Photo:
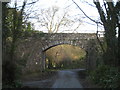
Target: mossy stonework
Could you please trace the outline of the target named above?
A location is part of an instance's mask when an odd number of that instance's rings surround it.
[[[18,46],[16,50],[16,57],[17,59],[23,61],[23,59],[26,63],[23,68],[23,72],[25,73],[27,71],[33,72],[36,71],[41,71],[45,69],[45,60],[46,58],[45,51],[48,50],[48,49],[58,45],[67,44],[75,46],[78,46],[86,51],[86,69],[93,69],[96,65],[95,61],[96,62],[95,55],[96,57],[95,53],[96,54],[95,48],[97,43],[97,39],[95,34],[76,33],[51,33],[53,34],[47,33],[45,33],[41,36],[38,34],[27,37],[21,39],[21,38],[19,39],[17,44]]]

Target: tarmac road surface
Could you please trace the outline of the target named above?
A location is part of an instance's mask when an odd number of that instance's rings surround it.
[[[75,71],[69,70],[60,70],[62,71],[58,71],[58,77],[52,87],[53,88],[83,88],[78,79],[77,80],[78,76],[77,73]]]

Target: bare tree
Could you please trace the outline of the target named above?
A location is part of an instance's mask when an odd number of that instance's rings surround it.
[[[75,19],[77,18],[75,17],[71,17],[68,12],[69,11],[65,11],[61,13],[58,11],[60,11],[59,7],[53,6],[52,8],[44,9],[41,10],[41,14],[38,15],[38,22],[39,22],[41,27],[45,27],[48,31],[48,33],[57,33],[60,29],[64,30],[66,27],[66,29],[75,31],[81,24],[81,22],[80,18]],[[77,24],[76,27],[72,28],[75,24]]]
[[[100,20],[102,21],[98,22],[96,21],[87,15],[81,8],[74,0],[72,0],[77,6],[84,14],[84,15],[92,21],[96,23],[96,24],[100,24],[103,25],[103,26],[105,30],[105,34],[106,48],[104,48],[105,55],[104,59],[105,57],[105,63],[110,65],[114,65],[118,64],[118,61],[120,66],[119,54],[120,52],[120,47],[119,49],[120,43],[120,20],[119,16],[120,18],[120,2],[119,0],[115,3],[114,4],[113,0],[104,0],[101,2],[98,0],[92,0],[94,1],[94,5],[95,5],[98,11],[98,13],[100,17]],[[118,37],[116,37],[116,33],[117,35],[116,31],[118,27]]]
[[[120,62],[118,57],[120,56],[118,55],[120,51],[119,50],[119,45],[120,47],[119,42],[120,42],[119,39],[120,38],[118,34],[118,38],[116,38],[116,33],[117,35],[116,31],[118,27],[118,32],[120,32],[119,30],[120,28],[119,26],[120,24],[119,20],[120,21],[119,17],[120,15],[120,2],[119,0],[115,3],[117,4],[114,4],[113,0],[108,0],[110,1],[106,0],[103,0],[103,4],[101,4],[99,0],[94,0],[94,4],[95,4],[97,9],[100,16],[100,18],[103,24],[105,31],[105,38],[107,47],[106,52],[107,57],[104,59],[108,59],[106,60],[106,64],[114,65],[112,64],[116,65]],[[111,56],[110,58],[108,57]]]

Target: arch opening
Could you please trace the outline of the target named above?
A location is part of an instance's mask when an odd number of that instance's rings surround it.
[[[66,44],[61,44],[59,45],[55,45],[51,47],[50,47],[44,51],[45,55],[45,68],[50,69],[73,69],[82,68],[86,68],[86,51],[83,49],[77,46]]]

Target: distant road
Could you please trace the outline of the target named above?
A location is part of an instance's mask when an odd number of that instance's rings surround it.
[[[53,84],[52,88],[83,88],[78,79],[78,76],[76,71],[79,71],[76,69],[72,70],[64,70],[58,71],[58,80],[57,78],[54,84]],[[83,70],[82,68],[81,70]],[[79,70],[80,70],[80,69],[79,68]]]

